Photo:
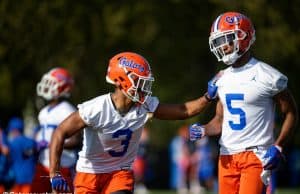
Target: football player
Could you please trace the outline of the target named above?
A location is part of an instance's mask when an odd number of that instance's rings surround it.
[[[4,129],[1,126],[1,122],[0,124],[0,193],[4,193],[11,185],[14,180],[13,173],[9,173],[11,172],[11,165],[9,155],[10,149],[9,151],[8,139]]]
[[[168,120],[185,119],[193,116],[201,112],[210,102],[215,96],[217,88],[213,84],[208,86],[208,92],[203,96],[197,99],[181,104],[160,104],[158,98],[151,96],[152,92],[151,87],[154,80],[149,64],[145,58],[138,54],[131,52],[122,52],[111,58],[108,66],[106,80],[115,86],[114,92],[105,94],[94,98],[78,105],[78,110],[70,115],[55,131],[52,137],[50,148],[50,174],[53,191],[63,192],[67,191],[68,186],[60,170],[60,159],[65,139],[83,130],[84,132],[82,149],[79,153],[79,157],[76,168],[76,174],[74,182],[75,193],[133,194],[134,186],[134,177],[132,169],[132,164],[136,156],[140,137],[145,124],[151,117]]]
[[[261,194],[265,188],[263,183],[268,184],[270,171],[278,167],[280,161],[283,157],[282,152],[283,147],[295,124],[298,116],[294,99],[291,93],[287,88],[288,78],[273,67],[253,57],[250,50],[255,40],[255,30],[253,25],[249,18],[240,13],[234,12],[228,12],[222,14],[217,17],[212,26],[209,41],[210,50],[214,53],[218,60],[224,62],[228,67],[222,71],[222,75],[216,83],[218,90],[218,101],[216,107],[216,113],[212,120],[205,125],[197,123],[190,126],[190,135],[191,139],[195,140],[205,136],[217,135],[222,134],[219,140],[220,148],[220,152],[218,168],[219,184],[219,194],[233,193],[246,194]],[[276,140],[273,136],[274,134],[274,124],[275,104],[281,112],[285,116],[282,124],[280,133]]]
[[[9,120],[7,128],[9,147],[9,156],[11,167],[14,177],[13,185],[10,189],[10,192],[15,193],[30,193],[31,191],[32,181],[34,176],[36,164],[36,143],[34,139],[27,137],[24,133],[24,120],[20,117],[13,117]]]
[[[32,187],[32,192],[39,193],[53,192],[49,178],[49,144],[53,133],[59,124],[72,113],[76,111],[76,108],[69,102],[67,100],[70,96],[74,83],[74,81],[71,75],[65,68],[57,67],[44,74],[41,80],[37,85],[37,95],[46,100],[47,105],[40,110],[38,117],[39,124],[35,139],[37,140],[39,155],[39,160],[37,165],[36,172]],[[65,140],[63,144],[64,148],[62,152],[60,163],[62,168],[61,172],[69,183],[72,183],[72,179],[75,171],[75,165],[77,158],[77,149],[81,144],[81,140],[80,133],[79,133]],[[70,191],[72,191],[72,187],[70,187]]]

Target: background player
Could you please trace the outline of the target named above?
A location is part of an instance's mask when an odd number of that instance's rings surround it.
[[[199,154],[198,154],[195,142],[189,141],[188,130],[188,125],[183,125],[178,129],[178,133],[172,140],[169,146],[170,156],[170,178],[171,188],[176,190],[177,194],[202,194],[203,190],[200,185],[198,177],[198,172]]]
[[[24,123],[22,118],[17,117],[13,117],[9,120],[7,128],[9,140],[9,156],[14,176],[14,183],[10,191],[12,193],[30,193],[31,189],[32,181],[34,176],[36,164],[36,144],[35,140],[24,135]]]
[[[149,192],[147,188],[147,184],[146,183],[149,175],[148,175],[150,170],[149,159],[149,146],[150,148],[149,142],[150,140],[149,129],[145,127],[145,128],[142,129],[142,132],[141,137],[139,141],[139,145],[136,158],[135,159],[132,165],[132,169],[134,174],[135,186],[135,193],[138,194],[148,194]]]
[[[9,149],[7,136],[4,129],[3,129],[0,124],[0,193],[4,193],[5,191],[9,190],[14,182],[14,174],[12,168],[11,161],[9,155]]]
[[[74,134],[84,130],[83,141],[83,147],[79,154],[76,170],[77,170],[74,182],[76,193],[99,193],[122,194],[132,194],[134,185],[134,176],[131,167],[136,156],[140,137],[145,124],[150,118],[166,119],[171,120],[189,118],[201,112],[208,105],[210,100],[215,97],[216,89],[215,85],[210,85],[208,92],[205,96],[199,98],[182,104],[161,104],[156,97],[151,97],[151,87],[154,80],[150,67],[145,58],[138,54],[130,52],[125,52],[115,55],[109,62],[106,79],[108,83],[114,84],[115,88],[114,92],[105,94],[78,105],[79,110],[74,113],[65,120],[54,132],[50,147],[50,175],[53,189],[57,191],[66,191],[68,187],[60,173],[60,157],[64,140]]]
[[[41,109],[38,116],[39,124],[39,129],[36,134],[36,140],[38,144],[39,154],[39,159],[36,170],[36,174],[33,182],[32,191],[40,193],[51,192],[52,190],[49,178],[49,143],[54,131],[63,120],[76,110],[74,106],[66,100],[70,96],[74,83],[73,79],[69,72],[65,68],[57,67],[44,74],[41,80],[37,85],[37,95],[40,96],[47,101],[47,105]],[[72,183],[72,179],[74,174],[74,169],[77,158],[77,148],[81,143],[80,132],[63,142],[64,149],[62,152],[61,162],[60,164],[62,168],[61,171],[64,176],[69,183]]]
[[[296,122],[297,116],[296,106],[293,97],[287,88],[288,78],[274,68],[267,64],[252,57],[249,49],[255,41],[255,30],[250,20],[245,15],[235,12],[227,12],[217,17],[212,26],[209,41],[210,48],[219,61],[223,61],[229,67],[225,69],[220,79],[216,82],[219,100],[217,104],[215,117],[205,125],[195,124],[190,127],[190,131],[191,139],[201,138],[205,135],[218,135],[222,132],[219,142],[220,146],[220,153],[218,169],[219,173],[219,193],[261,194],[264,188],[264,186],[260,176],[263,170],[271,170],[277,167],[282,156],[282,147],[291,133],[292,129]],[[275,103],[283,115],[284,118],[280,134],[275,141],[273,136],[274,130],[274,121]]]

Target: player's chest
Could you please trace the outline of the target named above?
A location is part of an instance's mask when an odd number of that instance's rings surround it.
[[[40,112],[39,116],[39,120],[40,124],[54,124],[58,125],[59,124],[64,120],[66,116],[65,111],[60,111],[60,110],[56,108],[57,109],[47,110],[49,109],[44,109]]]
[[[146,116],[145,114],[141,114],[134,113],[127,115],[122,117],[122,116],[114,114],[108,119],[105,120],[107,121],[102,122],[103,124],[100,129],[99,129],[102,134],[108,134],[117,133],[117,131],[125,131],[129,129],[129,130],[133,132],[140,129],[146,122],[147,121]]]
[[[223,102],[227,104],[231,102],[231,101],[235,101],[248,104],[256,103],[265,99],[267,99],[270,97],[267,89],[264,85],[260,80],[258,76],[254,72],[250,72],[247,74],[231,74],[223,78],[218,88],[218,92],[220,100]]]
[[[129,142],[134,141],[132,142],[137,142],[141,134],[141,131],[144,125],[145,124],[143,119],[131,119],[129,120],[124,118],[122,119],[115,120],[110,123],[109,123],[102,128],[98,130],[98,137],[101,141],[102,144],[105,148],[117,145],[121,145],[125,142]]]

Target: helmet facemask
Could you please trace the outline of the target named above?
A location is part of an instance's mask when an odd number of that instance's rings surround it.
[[[250,45],[243,51],[240,50],[240,41],[244,40],[245,39],[247,35],[244,31],[238,29],[236,30],[231,30],[223,32],[217,32],[212,34],[209,38],[209,43],[211,52],[213,52],[216,57],[217,57],[218,61],[223,61],[226,65],[231,65],[236,62],[237,59],[239,58],[249,49]],[[226,54],[224,50],[224,46],[226,46],[226,45],[231,47],[233,46],[232,52]]]
[[[149,97],[152,95],[152,84],[154,80],[154,78],[150,76],[151,77],[148,77],[140,76],[133,72],[129,72],[128,77],[132,84],[131,87],[126,90],[122,90],[126,96],[130,98],[133,102],[137,102],[141,104],[143,104],[147,99]]]

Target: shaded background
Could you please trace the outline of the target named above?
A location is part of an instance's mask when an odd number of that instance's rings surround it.
[[[7,0],[0,0],[0,119],[4,127],[9,118],[14,115],[19,115],[25,118],[36,118],[38,110],[42,104],[36,96],[35,88],[42,75],[51,68],[58,66],[66,67],[73,75],[76,83],[71,102],[76,104],[107,92],[113,88],[104,81],[109,58],[121,51],[134,51],[144,56],[150,63],[156,80],[153,87],[153,94],[159,97],[161,102],[182,102],[202,95],[206,90],[207,81],[220,69],[226,67],[221,63],[217,63],[214,55],[209,51],[208,40],[211,24],[220,13],[228,11],[238,11],[250,17],[254,24],[256,29],[257,40],[253,46],[253,51],[256,57],[274,66],[289,77],[289,88],[293,93],[299,107],[300,94],[299,86],[300,59],[299,55],[300,47],[300,1],[294,0],[287,1],[255,0],[248,1],[234,0],[140,0],[115,1],[93,0],[54,0],[50,1],[38,0],[15,1]],[[180,125],[191,123],[200,120],[204,122],[211,118],[213,111],[209,109],[203,114],[185,121],[163,121],[153,120],[147,125],[151,130],[151,143],[154,154],[152,159],[154,164],[166,164],[167,158],[167,146]],[[153,186],[164,187],[166,183],[167,170],[161,169],[165,165],[154,165],[155,171],[160,172]],[[292,150],[300,147],[299,139],[300,133],[298,127],[287,150]],[[288,173],[282,173],[280,184],[284,186],[289,186]],[[280,124],[281,115],[278,115],[278,124]],[[33,127],[27,123],[27,128]]]

